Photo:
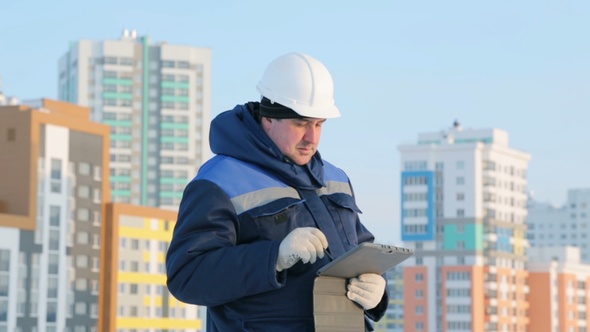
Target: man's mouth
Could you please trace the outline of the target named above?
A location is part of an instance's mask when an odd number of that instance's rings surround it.
[[[311,146],[307,147],[301,147],[297,148],[303,153],[312,153],[314,150],[315,149]]]

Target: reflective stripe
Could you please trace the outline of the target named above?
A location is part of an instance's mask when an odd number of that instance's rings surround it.
[[[288,188],[286,184],[275,178],[270,176],[267,171],[262,170],[259,166],[241,161],[227,156],[217,155],[202,166],[196,178],[198,180],[207,180],[213,182],[223,189],[227,194],[231,198],[268,188]]]
[[[271,187],[243,194],[232,198],[231,201],[238,215],[245,211],[255,208],[279,199],[284,198],[290,198],[301,199],[299,194],[294,188],[288,187]]]
[[[315,191],[319,195],[317,196],[327,195],[335,193],[344,193],[352,196],[352,192],[350,186],[347,182],[331,181],[327,181],[326,183],[326,187],[323,187]]]

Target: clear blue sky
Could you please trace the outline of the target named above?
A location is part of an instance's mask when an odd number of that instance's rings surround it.
[[[347,171],[353,182],[365,223],[383,243],[399,242],[399,144],[415,142],[418,133],[446,129],[457,118],[465,128],[499,128],[510,132],[510,146],[532,154],[528,176],[529,186],[537,200],[564,204],[568,188],[590,187],[590,4],[588,0],[555,1],[536,0],[508,1],[313,1],[309,0],[287,1],[99,1],[26,1],[0,1],[0,73],[5,94],[23,99],[46,97],[57,98],[57,60],[67,51],[69,42],[81,39],[118,39],[125,28],[137,30],[139,35],[149,35],[152,40],[210,48],[213,55],[213,114],[258,97],[255,86],[268,62],[286,52],[299,51],[311,54],[326,64],[334,76],[337,104],[344,116],[326,123],[320,148],[324,157]]]

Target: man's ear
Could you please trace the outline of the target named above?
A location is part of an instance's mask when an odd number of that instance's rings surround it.
[[[273,119],[272,118],[264,117],[265,116],[261,117],[261,121],[262,127],[266,130],[267,130],[269,125],[271,124]]]

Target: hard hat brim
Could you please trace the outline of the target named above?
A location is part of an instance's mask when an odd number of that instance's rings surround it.
[[[303,117],[318,118],[336,118],[341,116],[339,109],[334,103],[325,105],[317,105],[311,106],[295,100],[273,95],[271,91],[263,86],[261,81],[256,87],[261,96],[268,98],[271,102],[280,104],[291,109],[301,116]]]

